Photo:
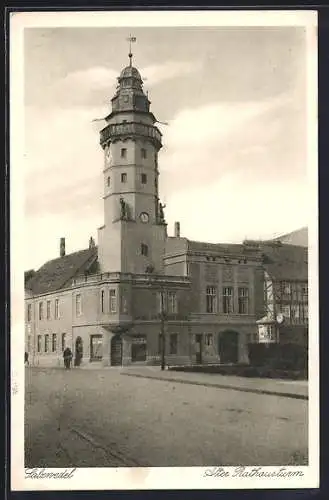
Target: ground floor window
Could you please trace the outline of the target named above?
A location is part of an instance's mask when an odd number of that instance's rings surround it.
[[[62,352],[65,350],[66,346],[66,333],[62,333],[61,342],[61,348]]]
[[[57,350],[57,334],[52,334],[52,352],[56,352]]]
[[[41,335],[38,335],[37,338],[37,352],[40,353],[41,351]]]
[[[90,360],[93,361],[97,361],[102,359],[103,355],[102,350],[103,352],[103,338],[101,334],[90,335]]]
[[[132,361],[146,361],[147,353],[147,343],[146,336],[140,336],[132,339],[131,355]]]
[[[178,336],[175,332],[174,334],[170,334],[170,341],[169,350],[169,354],[173,354],[173,355],[177,354],[178,350]]]
[[[205,345],[208,346],[212,346],[213,344],[213,334],[205,334]]]

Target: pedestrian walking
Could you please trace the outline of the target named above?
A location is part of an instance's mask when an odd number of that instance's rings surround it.
[[[71,349],[68,347],[64,350],[63,355],[64,361],[64,365],[66,369],[70,369],[71,367],[71,363],[73,355]]]

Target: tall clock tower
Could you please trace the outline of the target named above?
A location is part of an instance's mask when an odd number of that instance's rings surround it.
[[[162,206],[159,199],[158,182],[158,154],[162,145],[160,132],[155,125],[156,119],[150,110],[150,102],[144,92],[142,79],[139,72],[132,64],[132,54],[129,53],[129,66],[123,69],[119,77],[116,92],[111,101],[113,110],[106,118],[107,125],[100,133],[100,143],[104,153],[104,226],[99,229],[98,238],[98,253],[101,272],[144,273],[151,268],[158,273],[163,272],[163,258],[166,235],[166,226]]]

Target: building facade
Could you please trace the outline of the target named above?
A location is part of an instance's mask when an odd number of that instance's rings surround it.
[[[162,145],[162,136],[156,125],[157,121],[150,109],[150,101],[144,92],[142,79],[129,54],[130,63],[120,74],[111,112],[106,118],[106,125],[100,133],[100,144],[104,152],[103,176],[104,224],[99,228],[97,246],[91,237],[86,250],[66,255],[64,238],[60,242],[60,256],[48,262],[37,271],[28,271],[25,276],[26,323],[25,328],[26,350],[32,365],[62,365],[62,351],[68,346],[76,353],[82,353],[82,366],[91,362],[111,366],[135,364],[159,364],[165,355],[166,364],[215,363],[248,363],[248,344],[252,342],[280,342],[284,337],[287,341],[300,342],[303,335],[307,341],[307,249],[285,245],[279,242],[244,242],[238,245],[195,242],[180,236],[179,222],[175,226],[175,236],[168,237],[163,204],[159,198],[159,173],[158,158]],[[279,337],[277,332],[279,312],[284,315]],[[270,316],[273,323],[274,334],[263,319]],[[288,258],[290,264],[282,267],[282,262]],[[291,292],[287,302],[288,282]],[[287,326],[290,333],[281,333]],[[278,289],[283,291],[279,298]]]

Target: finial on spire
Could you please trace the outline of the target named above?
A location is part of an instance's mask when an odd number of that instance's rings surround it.
[[[131,44],[135,42],[136,42],[136,37],[131,36],[131,33],[127,39],[128,42],[129,40],[129,52],[128,56],[130,60],[129,65],[132,66],[132,59],[133,55],[131,49]]]

